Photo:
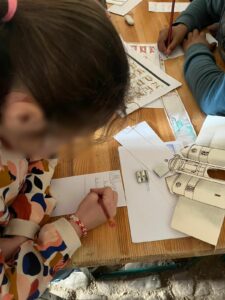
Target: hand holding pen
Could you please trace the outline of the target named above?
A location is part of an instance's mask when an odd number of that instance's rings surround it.
[[[111,227],[115,227],[116,225],[114,218],[116,214],[116,209],[118,200],[118,196],[117,192],[113,191],[110,187],[105,187],[107,188],[97,189],[91,189],[91,192],[94,192],[98,194],[98,203],[100,206],[108,222]],[[116,204],[116,208],[115,206]]]
[[[160,51],[161,52],[168,56],[174,51],[176,47],[182,44],[188,32],[188,27],[184,24],[181,23],[179,24],[174,25],[174,15],[176,0],[172,0],[172,5],[171,10],[169,27],[160,31],[159,37],[158,40],[158,47]]]
[[[106,187],[107,188],[93,189],[90,192],[81,203],[78,209],[75,214],[82,222],[84,224],[88,231],[93,229],[103,224],[108,220],[109,224],[115,226],[115,222],[113,219],[116,215],[118,197],[117,193],[110,188]]]

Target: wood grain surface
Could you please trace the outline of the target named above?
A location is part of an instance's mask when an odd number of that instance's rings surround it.
[[[225,253],[225,224],[223,227],[217,249],[212,246],[191,237],[173,240],[160,241],[147,243],[133,244],[131,238],[127,210],[127,208],[120,208],[116,218],[117,224],[116,228],[112,229],[108,225],[104,225],[97,229],[89,233],[87,238],[82,241],[83,246],[74,255],[72,262],[75,266],[87,266],[108,265],[123,264],[129,262],[133,262],[142,261],[146,262],[167,259],[200,256],[218,253]],[[89,173],[120,169],[118,153],[117,149],[119,145],[109,136],[106,142],[88,146],[78,154],[74,145],[69,145],[62,154],[55,175],[56,178]],[[112,20],[124,40],[128,42],[153,43],[157,41],[159,30],[169,25],[169,13],[152,13],[148,12],[148,0],[143,0],[132,12],[136,25],[132,27],[126,24],[123,17],[112,15]],[[164,141],[169,141],[174,139],[163,109],[142,109],[128,116],[123,122],[118,120],[114,125],[115,133],[128,125],[132,125],[144,120],[149,124]],[[183,83],[182,87],[178,89],[180,95],[193,124],[197,132],[199,132],[205,117],[200,111],[188,88],[183,76],[183,57],[166,62],[166,72]],[[219,65],[223,65],[217,53],[216,55]]]

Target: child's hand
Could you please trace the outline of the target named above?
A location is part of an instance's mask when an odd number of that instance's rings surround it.
[[[172,40],[170,44],[171,45],[167,45],[167,40],[168,36],[169,28],[161,30],[159,35],[158,42],[158,49],[166,55],[170,55],[176,47],[182,43],[185,37],[188,32],[188,30],[187,26],[183,24],[178,24],[180,25],[174,26],[172,28]]]
[[[192,33],[191,31],[188,35],[188,38],[184,40],[183,44],[183,48],[185,52],[193,45],[198,44],[202,44],[206,45],[209,49],[209,50],[214,51],[216,46],[216,43],[209,44],[206,38],[206,34],[203,32],[200,33],[196,28]]]
[[[118,198],[118,197],[117,193],[112,190],[111,188],[107,187],[106,188],[98,189],[93,189],[85,198],[81,203],[76,213],[75,213],[78,218],[82,221],[88,230],[94,229],[95,228],[101,225],[107,221],[106,217],[101,206],[99,205],[98,201],[100,196],[102,197],[103,201],[108,212],[110,217],[115,217],[116,213]]]

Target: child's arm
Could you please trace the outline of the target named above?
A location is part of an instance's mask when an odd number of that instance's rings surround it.
[[[206,26],[214,23],[219,22],[225,4],[224,0],[194,0],[190,5],[178,18],[174,24],[172,28],[172,40],[170,44],[171,45],[167,45],[167,41],[169,28],[161,30],[159,35],[158,42],[158,46],[159,50],[169,56],[175,48],[182,43],[186,36],[188,32],[192,31],[196,28],[200,29]]]
[[[37,299],[45,289],[56,272],[64,267],[69,261],[72,255],[80,245],[79,238],[81,231],[78,225],[72,221],[70,222],[63,218],[54,222],[43,226],[34,241],[25,239],[17,237],[12,238],[11,244],[14,248],[18,246],[17,252],[15,253],[14,257],[7,261],[4,256],[8,249],[9,245],[7,240],[3,241],[3,252],[0,251],[0,299]],[[117,194],[109,188],[104,188],[88,194],[81,203],[76,213],[76,215],[83,221],[88,231],[106,222],[106,217],[99,203],[99,194],[101,195],[110,217],[114,217],[116,213],[117,202],[118,198]],[[0,250],[2,240],[0,238]]]
[[[189,31],[192,31],[197,28],[197,29],[201,29],[209,25],[214,23],[219,22],[225,4],[224,0],[194,0],[189,6],[177,19],[175,23],[175,24],[179,24],[180,23],[185,24],[188,28]]]
[[[214,58],[210,50],[210,46],[207,42],[204,34],[200,34],[196,29],[193,34],[190,32],[188,40],[184,42],[185,58],[185,64],[184,69],[185,77],[192,92],[203,112],[207,114],[216,115],[225,115],[225,104],[224,100],[225,90],[225,73],[217,66]]]
[[[72,255],[80,245],[80,241],[74,227],[66,219],[59,219],[58,221],[48,224],[41,228],[38,237],[35,241],[29,240],[23,242],[20,237],[12,237],[11,246],[14,247],[18,246],[16,253],[14,251],[14,257],[9,260],[3,255],[7,249],[7,239],[3,241],[2,246],[0,238],[0,250],[3,246],[3,252],[0,251],[0,299],[37,299],[45,289],[55,273],[57,271],[65,266],[69,261]]]
[[[7,225],[5,232],[6,235],[23,235],[29,238],[33,238],[39,230],[41,226],[48,222],[50,216],[56,204],[56,200],[52,198],[49,194],[49,188],[52,177],[57,163],[57,159],[45,159],[29,163],[28,174],[22,189],[19,194],[14,200],[10,207],[10,210],[12,218]]]
[[[48,195],[48,189],[54,170],[56,164],[56,160],[43,160],[30,164],[29,169],[30,173],[27,177],[26,183],[23,190],[13,203],[11,208],[11,212],[17,219],[11,219],[6,229],[5,233],[11,235],[19,235],[24,233],[30,235],[29,239],[17,237],[12,237],[10,242],[7,238],[4,240],[0,240],[0,298],[31,299],[35,299],[40,296],[56,272],[67,264],[74,253],[80,246],[81,228],[75,223],[62,218],[54,222],[41,226],[48,221],[55,204],[55,200]],[[76,214],[85,225],[88,231],[104,223],[106,219],[102,209],[98,203],[98,191],[87,195],[78,208]],[[116,213],[117,201],[117,194],[109,188],[105,188],[103,192],[103,197],[104,203],[108,210],[110,216],[114,217]],[[13,249],[17,248],[15,255],[8,260],[7,250],[9,246],[9,241]],[[3,250],[1,253],[1,241]]]

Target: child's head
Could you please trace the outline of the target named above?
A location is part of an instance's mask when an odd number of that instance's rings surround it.
[[[120,39],[104,10],[95,0],[19,0],[16,13],[10,22],[3,22],[0,28],[0,82],[1,118],[2,128],[0,134],[13,147],[28,154],[32,154],[37,151],[37,147],[43,147],[44,140],[54,138],[71,136],[93,131],[107,123],[118,110],[123,110],[125,106],[124,99],[128,84],[129,71],[127,59]],[[7,10],[7,1],[0,0],[0,17],[4,16]]]

